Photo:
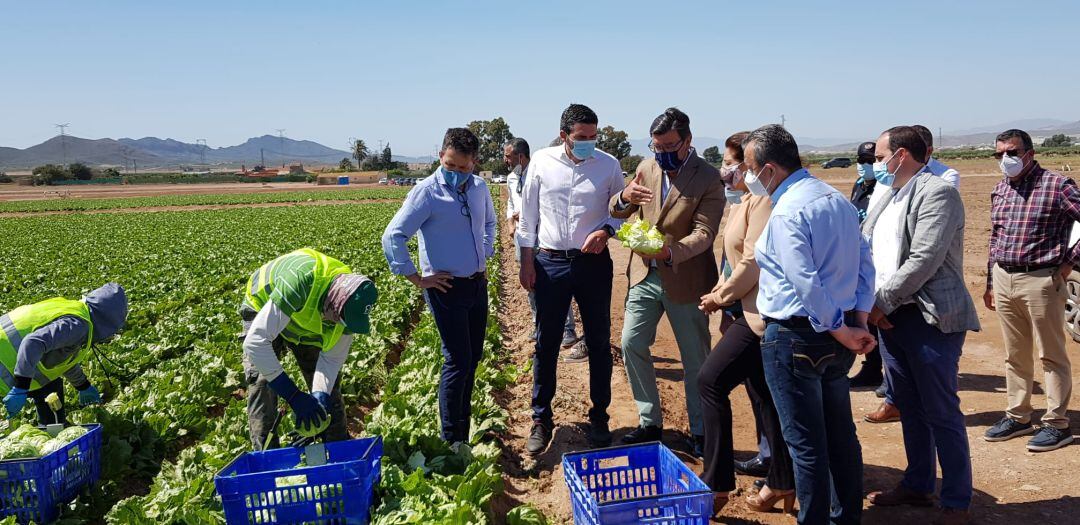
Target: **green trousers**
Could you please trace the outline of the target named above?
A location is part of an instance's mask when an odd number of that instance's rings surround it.
[[[663,426],[661,403],[650,348],[655,341],[656,329],[662,315],[666,314],[677,341],[683,366],[683,377],[690,430],[696,436],[704,435],[701,403],[697,386],[697,375],[709,352],[710,338],[707,315],[698,309],[698,303],[676,303],[669,300],[664,292],[659,273],[653,268],[643,281],[630,288],[626,302],[621,347],[630,386],[638,409],[640,422],[644,426]]]

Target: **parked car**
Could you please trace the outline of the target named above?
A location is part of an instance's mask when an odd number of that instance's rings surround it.
[[[852,161],[850,158],[842,157],[838,157],[829,160],[822,163],[822,168],[827,169],[836,167],[837,168],[846,168],[852,166]]]
[[[491,182],[494,184],[505,184],[506,182],[506,176],[504,175],[496,175],[492,177]]]
[[[388,179],[387,177],[383,177],[379,179],[378,184],[383,185],[388,185],[389,183]]]
[[[1077,265],[1067,278],[1066,283],[1067,297],[1065,317],[1065,327],[1067,332],[1075,342],[1080,342],[1080,265]],[[1071,234],[1069,246],[1073,246],[1080,238],[1080,227],[1077,226],[1078,223],[1074,223]]]

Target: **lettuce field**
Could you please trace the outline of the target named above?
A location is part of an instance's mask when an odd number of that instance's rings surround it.
[[[441,360],[438,334],[418,291],[405,280],[390,275],[379,245],[380,234],[399,205],[391,201],[353,204],[138,213],[65,214],[0,219],[0,312],[56,295],[75,298],[108,281],[120,282],[128,292],[131,310],[125,330],[84,364],[92,381],[102,390],[105,405],[72,409],[69,418],[76,423],[101,422],[104,432],[101,481],[65,509],[60,523],[191,524],[224,523],[212,476],[240,453],[250,450],[245,409],[240,324],[236,310],[249,272],[276,256],[306,245],[332,255],[376,281],[381,295],[372,316],[372,335],[357,337],[340,378],[352,434],[384,437],[383,482],[379,488],[372,523],[488,523],[489,501],[501,490],[500,449],[488,437],[502,430],[507,416],[492,396],[522,372],[502,362],[497,318],[498,296],[493,279],[486,358],[477,374],[471,445],[452,450],[438,438],[437,382]],[[362,199],[390,199],[402,196],[399,189],[365,191]],[[511,513],[530,523],[540,519],[524,507]],[[146,207],[174,204],[166,199],[138,199]],[[299,377],[292,359],[282,359],[293,377]],[[266,194],[268,202],[282,202],[283,194]],[[65,400],[77,399],[68,385]],[[488,269],[497,276],[497,258]]]

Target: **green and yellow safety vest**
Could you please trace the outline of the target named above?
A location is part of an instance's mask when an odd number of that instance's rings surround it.
[[[19,348],[24,337],[36,330],[47,325],[63,316],[75,316],[85,321],[90,326],[85,346],[65,361],[49,368],[39,362],[35,376],[32,378],[30,390],[36,390],[46,385],[86,359],[93,337],[93,325],[88,307],[83,301],[66,299],[58,297],[19,307],[0,317],[0,392],[6,394],[15,384],[14,374]]]
[[[344,332],[344,324],[324,321],[321,304],[335,276],[352,272],[350,268],[338,260],[309,248],[303,248],[277,258],[265,264],[252,274],[246,286],[245,303],[257,312],[268,302],[272,302],[290,316],[290,322],[281,334],[284,339],[296,344],[318,347],[325,351],[332,349]]]

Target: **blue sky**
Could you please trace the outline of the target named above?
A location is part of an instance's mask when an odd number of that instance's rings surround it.
[[[285,127],[286,135],[344,148],[349,137],[390,141],[397,155],[431,154],[446,128],[502,115],[515,133],[538,145],[556,136],[559,115],[569,102],[582,102],[597,110],[602,125],[610,124],[644,138],[650,121],[666,107],[676,105],[690,114],[695,135],[717,137],[785,118],[796,136],[833,139],[869,138],[893,124],[921,122],[934,129],[956,130],[1033,117],[1079,120],[1080,47],[1074,33],[1080,2],[918,1],[877,2],[729,1],[672,2],[598,1],[501,2],[487,1],[274,2],[0,1],[0,146],[28,147],[56,134],[54,123],[70,122],[70,134],[90,138],[159,136],[223,147]]]

